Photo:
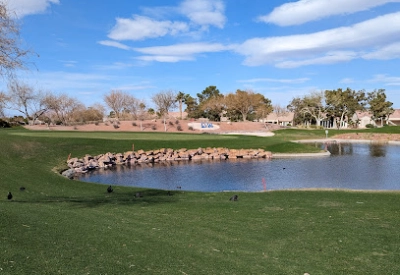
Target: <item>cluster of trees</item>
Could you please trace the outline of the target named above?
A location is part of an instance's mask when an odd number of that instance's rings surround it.
[[[351,125],[357,125],[357,121],[353,121],[353,116],[356,111],[368,111],[372,114],[372,118],[376,120],[380,120],[383,126],[383,121],[387,121],[389,117],[395,110],[392,108],[393,102],[387,101],[385,91],[384,89],[375,90],[367,93],[363,90],[357,91],[348,88],[345,90],[341,89],[333,90],[327,90],[324,92],[317,92],[311,93],[302,97],[295,97],[286,108],[295,113],[295,124],[313,124],[320,125],[321,120],[328,119],[331,123],[339,128],[344,126],[346,122]]]
[[[184,94],[180,92],[178,95],[178,102],[182,102],[186,104],[186,111],[189,118],[198,118],[203,117],[213,121],[217,121],[221,120],[221,116],[227,116],[231,121],[248,120],[252,120],[264,117],[271,112],[272,112],[273,108],[269,99],[264,97],[263,95],[252,91],[244,91],[239,89],[235,92],[224,95],[220,93],[216,86],[209,86],[200,93],[197,93],[197,98],[192,97],[190,94]]]

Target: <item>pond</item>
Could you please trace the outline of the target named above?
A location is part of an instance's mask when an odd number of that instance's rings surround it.
[[[100,169],[82,175],[79,179],[83,181],[112,185],[152,188],[168,190],[182,190],[214,192],[231,191],[249,191],[253,192],[267,190],[302,189],[318,188],[364,190],[400,190],[400,146],[376,144],[333,143],[328,145],[327,149],[332,153],[330,157],[304,158],[247,160],[241,159],[219,161],[221,160],[194,162],[190,161],[159,164],[130,165],[123,165],[104,170]],[[322,147],[323,145],[315,143],[315,146]]]

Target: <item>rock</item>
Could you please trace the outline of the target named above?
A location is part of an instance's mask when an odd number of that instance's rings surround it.
[[[61,175],[70,179],[74,179],[73,178],[75,174],[75,170],[73,169],[69,169],[64,171],[63,171]]]

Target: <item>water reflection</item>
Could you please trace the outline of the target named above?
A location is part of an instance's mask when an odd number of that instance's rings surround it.
[[[159,164],[145,164],[129,166],[118,166],[105,170],[97,170],[83,175],[79,180],[98,183],[172,190],[176,190],[178,186],[183,190],[216,192],[237,190],[244,191],[263,191],[265,187],[263,183],[265,181],[267,190],[310,188],[332,188],[386,190],[400,190],[400,169],[397,169],[397,165],[400,161],[400,146],[391,146],[380,144],[360,144],[340,143],[322,144],[314,144],[322,148],[326,147],[332,153],[331,157],[307,158],[298,159],[248,160],[241,159],[233,160],[205,160],[197,162],[188,161],[174,162],[167,162]]]

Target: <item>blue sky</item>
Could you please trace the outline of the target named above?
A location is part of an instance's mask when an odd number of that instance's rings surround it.
[[[21,27],[22,45],[35,51],[40,57],[32,55],[29,59],[29,69],[19,72],[19,79],[39,89],[68,94],[90,106],[95,103],[102,103],[104,95],[114,89],[125,91],[144,101],[151,107],[151,95],[166,90],[181,91],[195,96],[208,86],[215,85],[223,95],[241,89],[261,93],[275,104],[286,106],[293,97],[328,89],[347,88],[370,91],[381,88],[386,89],[387,98],[394,103],[394,108],[400,108],[400,1],[376,0],[306,0],[297,1],[257,0],[184,0],[177,1],[145,0],[78,0],[8,0],[9,7],[17,14]]]

